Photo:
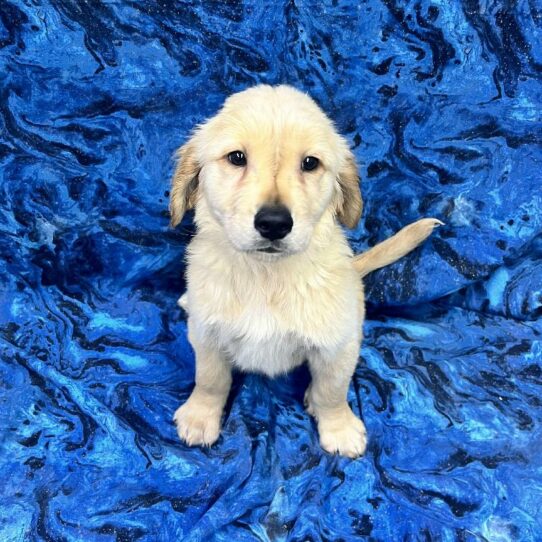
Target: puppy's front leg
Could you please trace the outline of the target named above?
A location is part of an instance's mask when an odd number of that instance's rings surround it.
[[[347,402],[346,397],[351,378],[358,360],[359,348],[359,342],[353,341],[332,359],[327,358],[325,354],[317,353],[309,362],[312,381],[305,395],[305,403],[308,411],[317,421],[321,447],[329,453],[334,453],[353,458],[360,456],[365,452],[367,439],[365,427],[359,418],[355,416]]]
[[[231,366],[217,350],[204,344],[189,334],[190,340],[196,355],[196,383],[195,387],[186,403],[175,412],[174,418],[180,438],[191,446],[201,445],[210,446],[218,439],[220,431],[222,414],[229,392],[231,384]]]

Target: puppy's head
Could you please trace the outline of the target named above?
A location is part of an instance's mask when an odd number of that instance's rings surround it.
[[[178,152],[178,164],[173,178],[170,203],[171,221],[173,227],[180,222],[185,212],[203,198],[212,218],[223,230],[231,244],[239,251],[283,255],[301,252],[307,248],[317,224],[328,209],[332,209],[338,220],[348,227],[354,227],[360,218],[362,203],[355,159],[346,142],[337,132],[322,110],[306,95],[288,86],[257,86],[229,97],[220,112],[197,129],[192,137]]]

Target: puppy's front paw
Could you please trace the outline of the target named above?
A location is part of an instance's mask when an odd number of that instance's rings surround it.
[[[333,454],[337,454],[351,458],[355,458],[363,455],[366,449],[367,441],[366,429],[362,421],[354,415],[349,407],[345,407],[341,414],[335,415],[318,416],[318,429],[320,437],[320,444],[325,451]]]
[[[174,419],[179,437],[190,446],[210,446],[218,439],[220,432],[220,425],[222,412],[216,409],[209,409],[207,405],[201,403],[196,399],[191,396],[185,404],[178,408],[174,415]]]

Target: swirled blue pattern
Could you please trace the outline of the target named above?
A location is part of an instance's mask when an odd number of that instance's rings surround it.
[[[0,7],[0,289],[0,539],[4,541],[354,541],[542,541],[542,119],[542,7],[534,0],[493,2],[484,0],[351,0],[251,2],[136,0],[2,0]],[[175,301],[183,290],[183,254],[194,229],[189,216],[176,231],[168,230],[167,204],[172,155],[194,125],[213,113],[228,94],[258,83],[289,83],[310,93],[332,117],[351,144],[360,163],[365,206],[363,222],[349,234],[353,246],[360,251],[421,216],[435,216],[447,223],[421,249],[367,279],[369,315],[359,364],[348,398],[365,420],[371,440],[366,457],[354,461],[327,455],[319,448],[315,426],[301,407],[307,370],[273,380],[251,375],[236,375],[220,442],[209,449],[190,448],[178,441],[171,417],[193,386],[194,359],[186,337],[186,320]]]

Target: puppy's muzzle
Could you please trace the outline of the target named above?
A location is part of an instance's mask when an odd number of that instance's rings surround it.
[[[274,205],[270,206],[265,206],[261,207],[255,216],[254,222],[254,226],[263,238],[273,241],[282,239],[291,232],[293,225],[293,220],[288,208],[283,205]]]

